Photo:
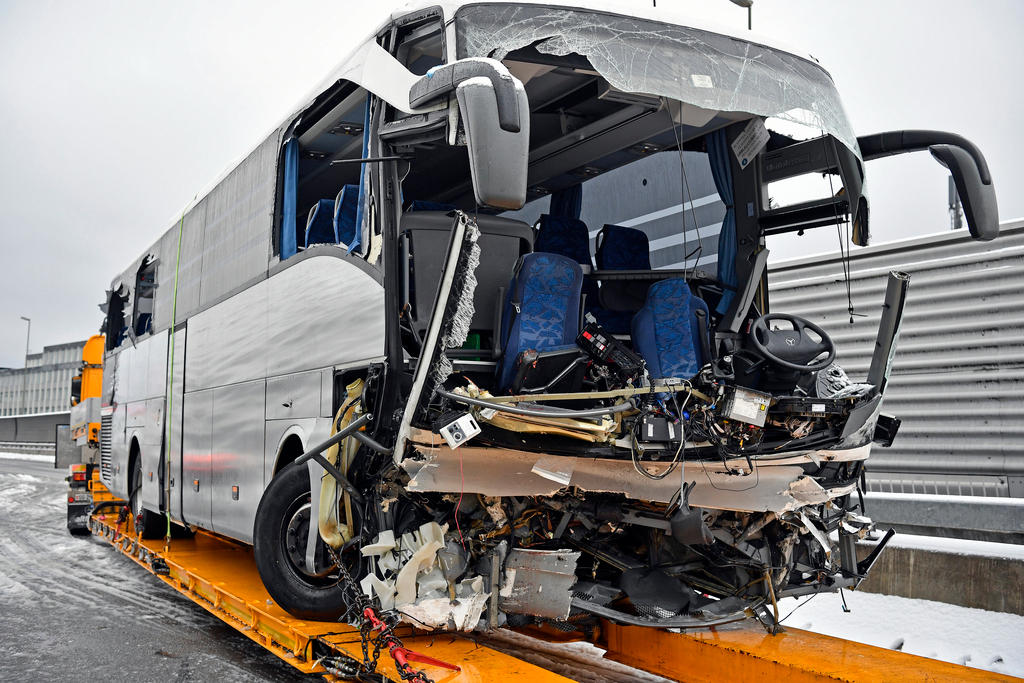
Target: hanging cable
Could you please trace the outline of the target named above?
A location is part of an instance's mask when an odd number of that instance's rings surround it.
[[[848,302],[849,323],[853,325],[855,316],[866,317],[866,314],[856,314],[852,301],[852,291],[850,258],[851,254],[850,241],[850,219],[844,220],[839,216],[831,170],[825,172],[828,179],[830,188],[830,195],[835,216],[840,255]],[[830,153],[831,147],[824,131],[821,131],[827,164],[831,164]],[[845,226],[846,234],[844,241],[843,226]],[[845,191],[844,187],[841,191]]]
[[[684,251],[684,270],[687,263],[693,256],[694,260],[691,277],[695,275],[698,262],[702,255],[703,244],[700,229],[692,210],[692,194],[688,185],[683,146],[683,141],[671,110],[671,101],[666,98],[661,98],[669,115],[674,138],[676,143],[681,175],[681,183],[680,187]],[[697,247],[691,252],[688,246],[688,236],[686,228],[687,196],[691,204],[690,212],[697,241]],[[680,121],[682,118],[682,102],[678,102],[679,106],[678,110]]]

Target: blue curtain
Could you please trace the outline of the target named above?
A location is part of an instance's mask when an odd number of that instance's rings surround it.
[[[723,295],[716,308],[718,314],[724,314],[732,303],[737,285],[736,266],[735,261],[737,250],[736,221],[729,147],[724,128],[707,135],[707,146],[712,176],[720,198],[727,208],[719,236],[717,269],[719,282],[723,287]]]
[[[582,184],[578,184],[556,192],[551,195],[549,214],[553,216],[566,217],[577,219],[581,216],[582,191]]]
[[[280,259],[284,260],[294,255],[297,251],[297,230],[296,226],[297,190],[299,151],[298,141],[293,138],[286,142],[284,149],[284,163],[283,196],[280,251]]]
[[[366,201],[367,164],[362,164],[360,176],[358,199],[355,220],[354,238],[349,246],[348,253],[352,253],[356,248],[361,246],[364,220],[364,209]],[[362,151],[362,158],[367,158],[369,153],[370,114],[371,100],[368,92],[364,116],[364,129]]]

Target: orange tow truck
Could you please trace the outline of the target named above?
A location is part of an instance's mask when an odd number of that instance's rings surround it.
[[[100,414],[103,358],[105,336],[95,334],[86,342],[79,371],[72,379],[71,388],[70,436],[75,447],[80,449],[80,461],[69,465],[67,504],[67,528],[71,534],[89,534],[89,518],[96,507],[116,500],[100,481],[98,460],[101,426]]]

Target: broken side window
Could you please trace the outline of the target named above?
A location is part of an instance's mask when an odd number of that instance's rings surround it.
[[[152,331],[153,309],[156,288],[157,260],[153,255],[147,255],[137,271],[135,293],[135,301],[132,311],[132,328],[136,337],[140,337]]]
[[[301,118],[282,146],[280,186],[279,255],[284,260],[307,248],[322,244],[335,245],[351,253],[362,254],[364,241],[362,228],[365,200],[363,165],[357,161],[365,156],[367,128],[367,94],[365,90],[345,82],[323,95]]]
[[[106,318],[104,328],[104,332],[106,339],[106,351],[116,350],[126,338],[128,329],[125,323],[124,308],[126,301],[127,293],[122,285],[118,284],[109,292],[106,307]]]

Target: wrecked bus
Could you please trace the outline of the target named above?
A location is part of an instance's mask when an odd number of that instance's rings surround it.
[[[104,484],[128,502],[143,536],[168,534],[175,525],[203,529],[251,544],[264,585],[280,605],[300,618],[364,620],[367,607],[427,628],[470,629],[539,623],[586,632],[600,618],[655,627],[699,627],[754,615],[771,625],[778,598],[856,586],[877,554],[858,562],[853,543],[873,530],[859,497],[871,445],[892,442],[899,420],[880,412],[908,280],[892,275],[869,376],[848,378],[830,334],[816,322],[771,309],[764,272],[773,235],[836,225],[857,246],[869,243],[865,160],[926,149],[953,174],[973,237],[993,240],[999,231],[993,183],[981,151],[958,135],[924,130],[855,136],[829,74],[812,59],[759,38],[665,18],[661,10],[600,10],[563,3],[435,3],[395,14],[254,150],[189,207],[160,239],[112,282],[105,303],[101,470]],[[638,216],[639,190],[618,181],[652,159],[666,167],[679,203]],[[690,187],[703,177],[708,201]]]

